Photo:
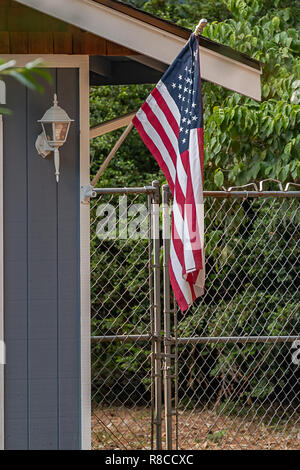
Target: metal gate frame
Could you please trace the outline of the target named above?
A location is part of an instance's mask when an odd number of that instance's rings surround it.
[[[148,205],[148,209],[151,208],[148,214],[148,226],[149,246],[148,251],[149,261],[149,302],[150,324],[150,335],[116,335],[92,336],[90,340],[94,343],[104,343],[116,341],[121,343],[132,342],[145,342],[149,341],[151,345],[151,449],[162,450],[162,350],[161,309],[161,277],[160,254],[160,186],[158,181],[153,181],[152,186],[121,188],[98,188],[94,189],[94,198],[101,195],[134,195],[143,194],[147,195]]]

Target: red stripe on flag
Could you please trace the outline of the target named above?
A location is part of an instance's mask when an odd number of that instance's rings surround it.
[[[192,296],[192,301],[193,303],[196,298],[196,296],[194,288],[194,282],[190,282],[187,278],[187,281],[189,284],[191,290]]]
[[[176,175],[175,188],[174,199],[173,203],[177,205],[181,214],[182,218],[184,218],[184,210],[185,198],[183,192],[182,192],[180,184],[179,185],[177,174]]]
[[[203,168],[204,162],[203,164],[204,156],[204,141],[203,128],[198,128],[197,131],[199,148],[200,162],[201,166],[202,184],[203,186]]]
[[[179,134],[179,126],[170,109],[167,103],[157,88],[154,88],[154,89],[151,94],[155,99],[157,103],[161,109],[164,113],[177,138],[178,138]]]
[[[171,191],[173,192],[174,188],[174,184],[170,174],[167,166],[160,153],[158,149],[152,140],[144,129],[142,124],[137,117],[138,116],[135,116],[132,121],[132,122],[138,131],[143,141],[157,161],[164,174],[165,175]]]
[[[182,267],[184,266],[184,262],[183,245],[181,238],[177,231],[174,219],[174,211],[172,214],[172,225],[171,234],[173,242],[174,249],[177,255],[179,261]]]
[[[177,155],[173,146],[167,134],[162,125],[155,114],[153,112],[147,102],[145,102],[142,107],[142,109],[145,113],[148,119],[148,120],[157,132],[161,138],[161,139],[167,150],[173,162],[175,169],[176,165]]]
[[[187,173],[188,173],[189,165],[189,151],[187,150],[185,151],[181,154],[181,158],[183,166],[186,172]]]
[[[200,232],[197,219],[196,206],[196,202],[194,198],[194,192],[192,182],[190,166],[190,159],[196,156],[189,156],[189,152],[187,150],[188,155],[186,159],[185,166],[187,173],[188,182],[187,187],[187,191],[185,203],[186,203],[186,214],[187,219],[190,238],[196,270],[192,274],[191,278],[196,280],[198,275],[199,269],[203,268],[202,256],[201,249],[201,245]]]
[[[170,258],[169,269],[169,271],[172,288],[174,292],[176,299],[177,302],[182,312],[186,310],[189,306],[186,300],[184,295],[181,290],[180,286],[179,286],[174,273],[173,270],[171,260]]]

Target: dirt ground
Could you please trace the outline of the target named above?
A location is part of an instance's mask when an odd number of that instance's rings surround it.
[[[266,425],[259,416],[245,417],[218,415],[214,411],[206,410],[195,410],[191,411],[178,411],[178,449],[203,450],[207,449],[214,450],[226,449],[243,450],[247,449],[252,450],[258,449],[275,450],[300,450],[300,422],[294,418],[287,424],[280,421],[272,425]],[[137,407],[132,409],[118,408],[98,408],[93,410],[92,419],[92,449],[109,449],[113,450],[134,449],[151,449],[151,410]],[[173,421],[174,439],[172,449],[176,449],[175,425],[176,419],[174,416]],[[162,436],[163,448],[165,440],[165,432]]]

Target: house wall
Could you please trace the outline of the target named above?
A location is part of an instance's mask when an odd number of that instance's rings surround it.
[[[6,361],[4,381],[4,444],[6,449],[76,449],[81,447],[81,408],[80,293],[80,197],[79,92],[79,69],[71,68],[50,69],[53,84],[45,86],[44,94],[30,91],[14,81],[7,81],[7,104],[13,115],[4,117],[3,143],[4,207],[4,332],[6,346]],[[67,142],[61,149],[61,173],[59,185],[55,182],[53,156],[43,159],[36,153],[35,140],[42,129],[37,121],[52,104],[54,91],[58,94],[59,103],[75,121],[71,126]]]

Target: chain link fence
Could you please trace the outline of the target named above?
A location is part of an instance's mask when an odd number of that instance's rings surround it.
[[[170,292],[168,270],[169,240],[160,238],[161,213],[156,209],[159,201],[158,184],[142,188],[101,189],[91,204],[92,366],[92,440],[94,449],[149,449],[153,448],[204,449],[300,449],[300,416],[299,383],[300,376],[299,291],[299,192],[287,191],[259,192],[229,191],[205,193],[206,293],[183,315],[177,308]],[[136,214],[139,213],[139,237],[132,238],[131,228],[136,226]],[[115,229],[114,237],[103,235],[104,224],[109,233]],[[168,191],[164,186],[163,201],[170,202]],[[126,211],[128,218],[121,220]]]
[[[170,418],[170,430],[169,445],[181,449],[300,449],[300,396],[299,391],[300,367],[299,252],[300,222],[298,193],[290,192],[243,192],[221,192],[205,198],[206,234],[206,263],[207,275],[205,295],[200,299],[183,315],[175,308],[171,341],[176,363],[173,367],[175,378],[172,382],[172,406],[175,411],[175,418]]]

